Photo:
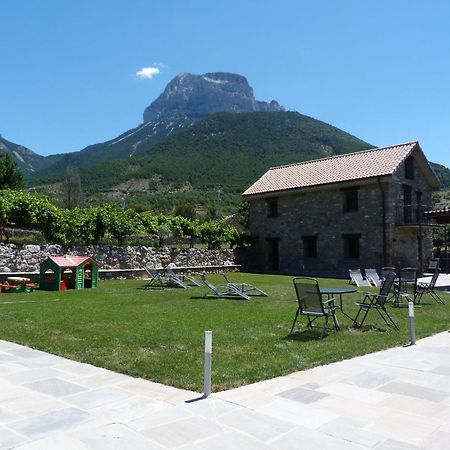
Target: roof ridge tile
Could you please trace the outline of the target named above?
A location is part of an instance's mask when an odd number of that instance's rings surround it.
[[[391,145],[383,147],[376,147],[360,151],[347,153],[343,153],[322,158],[318,158],[311,160],[302,161],[294,163],[284,164],[286,165],[273,166],[269,168],[269,170],[305,164],[332,159],[336,159],[341,157],[345,157],[349,155],[361,154],[373,151],[383,150],[410,145],[414,145],[418,144],[418,141],[409,141],[411,142],[400,143],[402,144]]]

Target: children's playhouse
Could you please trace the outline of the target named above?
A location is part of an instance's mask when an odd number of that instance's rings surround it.
[[[40,289],[47,290],[59,290],[93,288],[98,287],[99,273],[98,264],[93,258],[86,256],[72,256],[66,255],[64,256],[50,256],[40,264]]]

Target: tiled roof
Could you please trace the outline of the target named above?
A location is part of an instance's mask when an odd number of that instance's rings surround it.
[[[50,259],[54,262],[60,267],[76,267],[88,259],[92,259],[90,257],[86,256],[77,256],[68,255],[64,256],[50,256],[49,259]]]
[[[444,209],[429,210],[424,212],[426,216],[435,220],[437,223],[442,224],[449,224],[450,222],[450,209],[448,208],[442,208]]]
[[[372,149],[354,153],[350,153],[321,159],[271,168],[258,180],[243,193],[244,196],[295,189],[381,176],[392,174],[416,146],[420,149],[416,141],[388,147]]]
[[[450,214],[450,208],[446,208],[437,209],[424,211],[425,214],[441,214],[439,213],[446,214]]]

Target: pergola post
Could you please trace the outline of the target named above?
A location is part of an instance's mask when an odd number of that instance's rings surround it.
[[[447,275],[448,273],[448,243],[447,230],[447,226],[450,222],[450,209],[442,209],[440,210],[434,210],[426,211],[426,216],[430,219],[434,219],[437,225],[435,225],[444,229],[444,237],[445,259],[445,271]]]
[[[448,274],[448,250],[447,231],[447,225],[444,225],[444,235],[445,253],[445,264],[446,274]]]
[[[419,200],[418,211],[418,223],[419,227],[418,242],[418,248],[419,266],[419,270],[420,276],[423,276],[423,236],[422,217],[422,213],[423,215],[422,208],[420,202],[420,196],[418,196]]]

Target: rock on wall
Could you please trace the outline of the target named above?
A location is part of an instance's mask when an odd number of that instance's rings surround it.
[[[0,245],[0,272],[31,272],[39,270],[39,264],[49,256],[68,255],[90,255],[98,262],[101,269],[132,269],[143,268],[147,266],[162,267],[174,262],[177,266],[188,266],[221,265],[227,262],[232,264],[236,263],[233,250],[176,249],[170,249],[166,247],[159,249],[143,246],[131,246],[123,247],[103,245],[88,247],[82,246],[69,248],[58,245],[28,245],[20,246],[12,244]]]

